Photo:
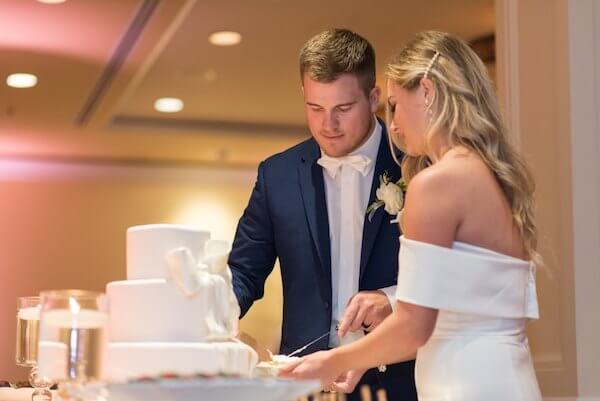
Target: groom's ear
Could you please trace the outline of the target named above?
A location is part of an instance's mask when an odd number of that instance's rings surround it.
[[[379,107],[379,101],[381,94],[381,90],[378,86],[374,86],[376,87],[372,88],[369,94],[369,100],[371,111],[372,113],[376,113]]]

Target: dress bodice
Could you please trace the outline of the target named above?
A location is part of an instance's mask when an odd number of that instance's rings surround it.
[[[535,284],[535,265],[530,262],[461,242],[455,242],[451,249],[401,237],[397,297],[401,301],[437,309],[438,313],[434,331],[426,343],[417,350],[416,385],[420,401],[542,401],[530,355],[525,329],[526,320],[538,318],[538,307]]]
[[[535,281],[535,265],[531,262],[465,243],[455,241],[451,249],[427,243],[411,240],[402,236],[400,250],[398,284],[396,296],[399,300],[440,310],[434,335],[457,333],[467,334],[484,332],[513,335],[523,330],[526,319],[535,319],[539,318]]]

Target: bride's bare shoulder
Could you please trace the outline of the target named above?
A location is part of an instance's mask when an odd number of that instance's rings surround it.
[[[467,152],[456,152],[446,155],[443,159],[415,175],[410,182],[407,191],[403,221],[405,228],[405,233],[409,238],[438,244],[444,246],[451,246],[455,238],[456,231],[468,210],[468,204],[471,192],[476,187],[485,166],[479,158]]]
[[[457,200],[453,189],[448,179],[448,172],[443,169],[439,169],[436,164],[423,170],[413,177],[408,186],[406,196],[403,217],[404,234],[409,238],[442,246],[451,247],[455,237],[455,233],[461,219],[460,214],[456,207]]]

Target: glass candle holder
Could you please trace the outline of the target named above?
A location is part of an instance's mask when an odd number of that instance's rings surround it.
[[[40,295],[41,310],[40,317],[40,329],[38,351],[38,362],[39,372],[45,377],[51,378],[59,383],[59,393],[63,398],[75,400],[85,400],[98,399],[101,394],[91,395],[103,388],[102,379],[105,338],[105,329],[108,318],[108,307],[105,295],[97,292],[78,290],[43,291]]]

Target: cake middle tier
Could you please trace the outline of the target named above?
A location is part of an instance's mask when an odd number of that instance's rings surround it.
[[[206,304],[202,296],[190,298],[185,296],[172,281],[165,279],[141,279],[137,280],[118,281],[109,283],[106,288],[110,310],[108,322],[108,341],[115,342],[201,342],[208,340],[209,332],[205,318],[210,308],[215,308],[216,305]]]

